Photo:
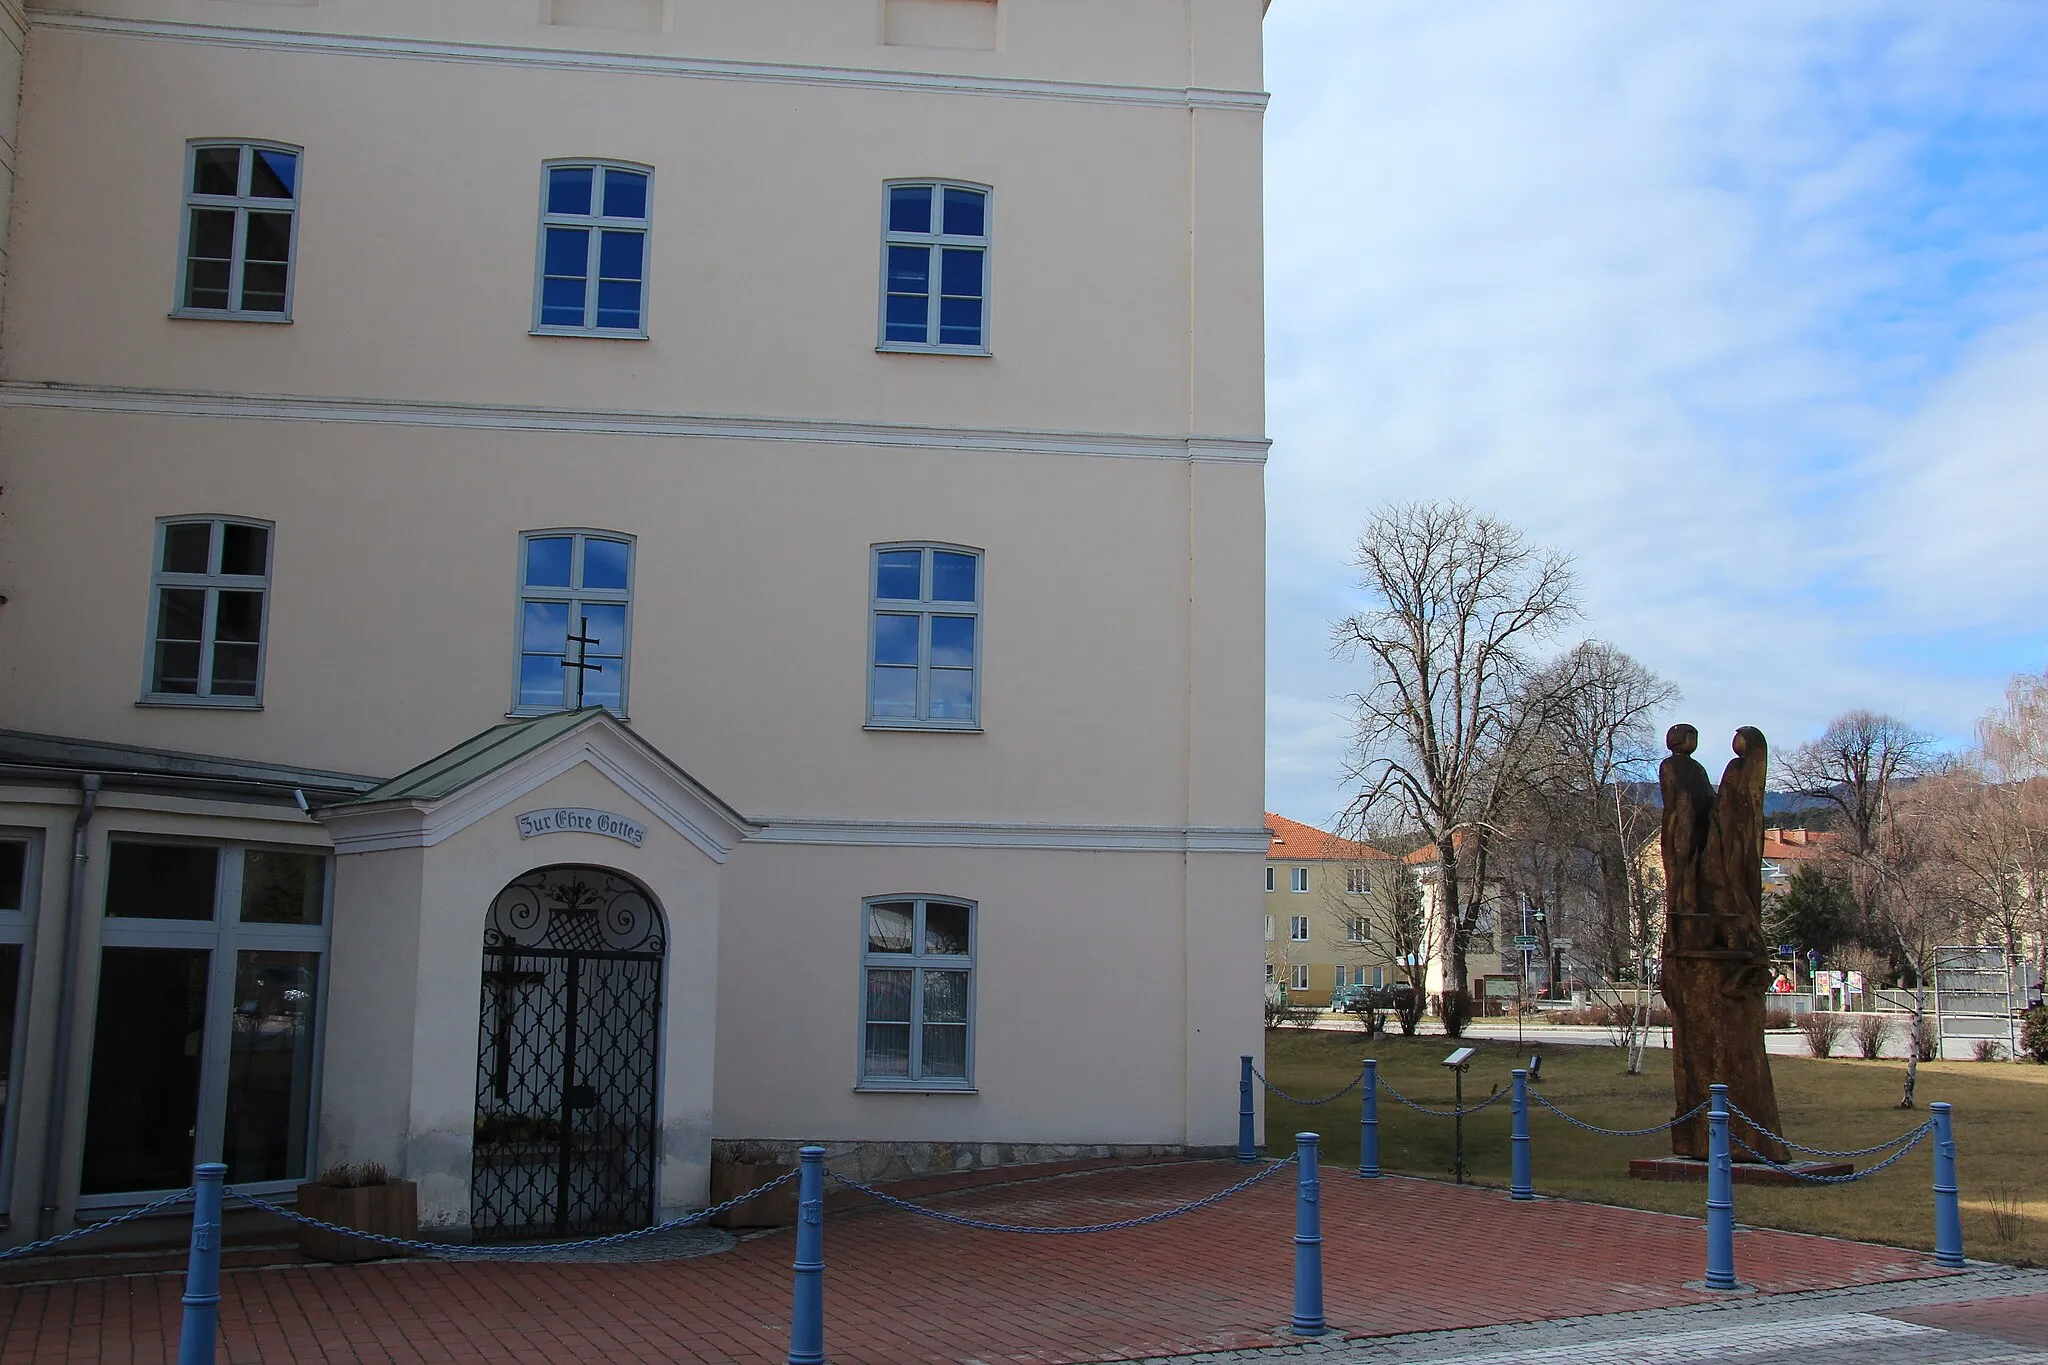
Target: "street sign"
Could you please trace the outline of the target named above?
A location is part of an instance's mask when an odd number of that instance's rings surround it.
[[[1540,948],[1540,940],[1537,936],[1521,935],[1513,939],[1514,947],[1521,950],[1534,950]]]

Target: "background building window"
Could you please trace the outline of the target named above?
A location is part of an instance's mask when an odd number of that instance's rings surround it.
[[[971,1086],[973,933],[974,906],[962,902],[915,898],[891,898],[866,901],[861,1084],[869,1086],[920,1088],[967,1088]]]
[[[1265,940],[1269,942],[1273,941],[1275,928],[1274,923],[1274,917],[1269,914],[1265,916],[1264,933]]]
[[[952,546],[877,546],[873,552],[868,724],[885,727],[974,728],[978,726],[981,552]]]
[[[1309,967],[1304,964],[1298,964],[1290,967],[1290,989],[1306,991],[1309,987]]]
[[[1292,916],[1290,923],[1290,941],[1305,942],[1309,939],[1309,922],[1307,916]]]
[[[621,715],[626,712],[634,542],[614,533],[556,531],[524,533],[520,545],[521,577],[518,668],[514,712],[521,714],[539,714],[586,705],[601,705]]]
[[[1367,894],[1369,890],[1368,875],[1366,868],[1354,866],[1346,868],[1346,894],[1357,895]]]
[[[1347,921],[1347,941],[1361,943],[1370,941],[1369,924],[1368,920],[1362,916],[1354,916]]]
[[[1276,869],[1270,865],[1265,868],[1265,890],[1269,893],[1275,892],[1276,886]]]
[[[328,857],[322,851],[149,842],[113,837],[109,842],[97,1005],[80,1184],[82,1205],[130,1203],[137,1194],[183,1187],[195,1161],[222,1160],[232,1183],[284,1187],[308,1176],[314,1109],[315,1044],[327,941]]]
[[[1291,874],[1291,890],[1296,893],[1306,893],[1309,889],[1309,869],[1305,867],[1294,867]]]
[[[645,336],[651,173],[645,168],[592,162],[548,164],[545,168],[534,330],[549,333]]]
[[[146,688],[148,700],[244,705],[260,702],[272,535],[268,525],[222,518],[161,520],[157,526],[150,620],[151,645]]]
[[[983,187],[920,181],[887,186],[882,333],[883,349],[920,349],[980,352],[987,350],[986,310],[989,192]]]
[[[191,315],[282,321],[290,314],[300,152],[296,149],[266,144],[200,142],[189,145],[178,312]]]

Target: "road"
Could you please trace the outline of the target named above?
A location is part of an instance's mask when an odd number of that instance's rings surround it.
[[[1615,1033],[1604,1026],[1527,1023],[1518,1031],[1516,1020],[1488,1019],[1470,1023],[1464,1035],[1470,1039],[1490,1041],[1521,1041],[1523,1045],[1618,1046]],[[1766,1034],[1766,1050],[1772,1056],[1811,1056],[1804,1036],[1796,1030],[1776,1030]],[[1326,1016],[1313,1026],[1322,1031],[1361,1032],[1361,1024],[1345,1016]],[[1902,1025],[1892,1030],[1896,1036],[1888,1042],[1883,1054],[1886,1059],[1905,1060],[1904,1030]],[[1669,1028],[1652,1028],[1649,1047],[1662,1051],[1669,1049]],[[1834,1055],[1856,1056],[1855,1040],[1845,1033]],[[1419,1032],[1424,1036],[1442,1036],[1441,1024],[1434,1020],[1425,1020]]]

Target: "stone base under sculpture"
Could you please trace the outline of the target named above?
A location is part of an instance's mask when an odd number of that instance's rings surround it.
[[[1803,1184],[1791,1171],[1810,1176],[1846,1176],[1854,1173],[1853,1163],[1841,1161],[1800,1161],[1781,1163],[1789,1169],[1783,1170],[1757,1163],[1737,1161],[1730,1163],[1734,1183],[1789,1186]],[[1707,1161],[1677,1156],[1630,1159],[1627,1175],[1632,1179],[1672,1182],[1704,1182],[1709,1174]]]

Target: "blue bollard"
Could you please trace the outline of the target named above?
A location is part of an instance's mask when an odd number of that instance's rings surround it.
[[[799,1180],[797,1243],[794,1265],[794,1287],[788,1365],[824,1365],[823,1276],[823,1163],[826,1155],[824,1147],[812,1145],[799,1149],[801,1168]]]
[[[1298,1173],[1297,1226],[1295,1237],[1295,1270],[1294,1305],[1290,1331],[1297,1336],[1320,1336],[1328,1330],[1324,1314],[1319,1200],[1320,1192],[1318,1164],[1319,1134],[1296,1133]]]
[[[1527,1082],[1529,1076],[1525,1069],[1512,1070],[1513,1085],[1511,1144],[1511,1199],[1527,1201],[1535,1198],[1532,1181]]]
[[[177,1365],[214,1365],[218,1325],[218,1306],[220,1302],[220,1269],[222,1190],[227,1167],[220,1163],[202,1163],[194,1167],[195,1198],[186,1284],[182,1299],[182,1318]]]
[[[1708,1289],[1733,1290],[1740,1288],[1734,1271],[1732,1164],[1728,1125],[1727,1086],[1723,1084],[1710,1085],[1710,1137],[1708,1167],[1707,1220],[1707,1262],[1704,1284]]]
[[[1361,1084],[1361,1132],[1359,1177],[1377,1179],[1380,1175],[1378,1122],[1377,1115],[1377,1059],[1368,1058],[1363,1063],[1363,1076]]]
[[[1256,1148],[1254,1127],[1253,1056],[1241,1055],[1238,1161],[1248,1163],[1256,1160]]]
[[[1935,1256],[1936,1264],[1948,1268],[1966,1267],[1960,1214],[1951,1107],[1949,1102],[1934,1102],[1929,1106],[1932,1112],[1934,1153]]]

